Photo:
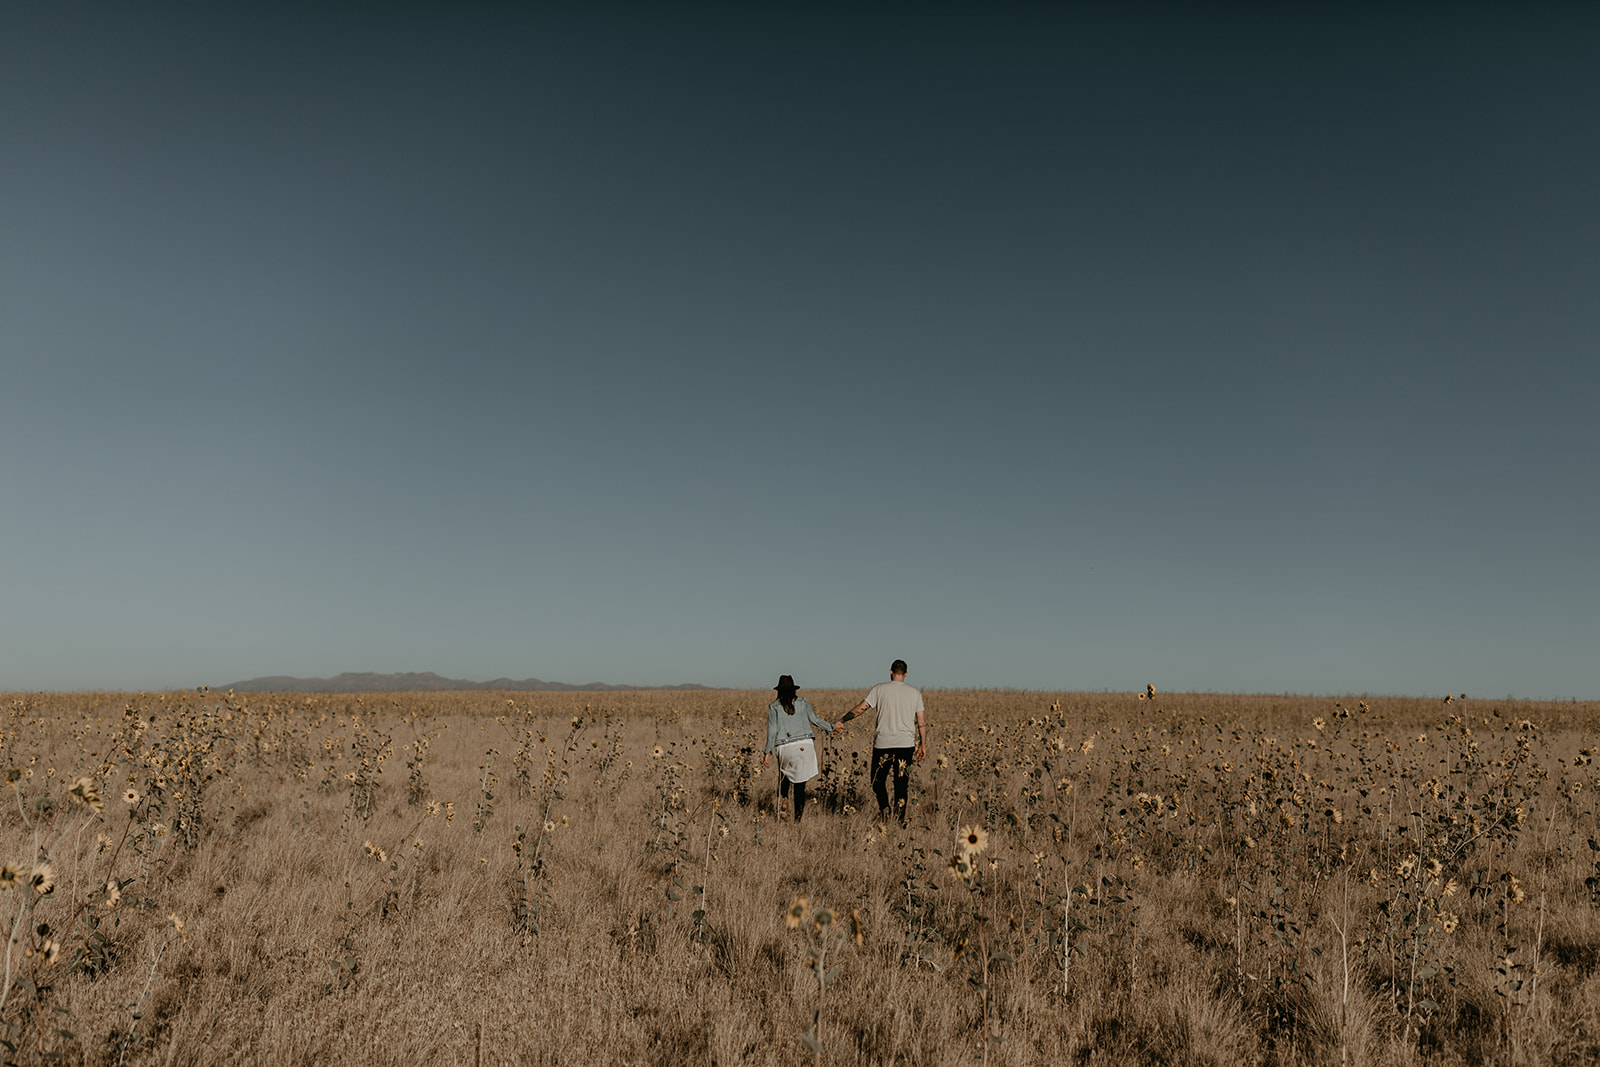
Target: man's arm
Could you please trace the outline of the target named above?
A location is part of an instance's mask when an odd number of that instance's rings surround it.
[[[920,762],[925,758],[927,743],[926,738],[927,730],[925,716],[922,711],[917,711],[915,718],[917,733],[917,745],[915,751],[915,759]]]
[[[844,715],[835,725],[835,731],[841,728],[852,719],[870,709],[871,705],[864,698],[858,705],[848,711]]]

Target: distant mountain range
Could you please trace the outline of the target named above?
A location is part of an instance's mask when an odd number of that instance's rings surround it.
[[[711,687],[694,684],[667,686],[643,686],[594,682],[583,684],[548,682],[533,678],[518,680],[499,678],[485,682],[446,678],[432,672],[383,674],[367,672],[345,672],[330,678],[300,678],[288,676],[264,676],[213,688],[250,692],[283,691],[309,693],[340,693],[394,691],[448,691],[471,690],[544,691],[619,691],[645,688],[685,690],[703,690]]]

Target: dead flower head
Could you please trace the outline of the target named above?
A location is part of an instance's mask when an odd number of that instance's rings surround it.
[[[98,813],[104,813],[104,800],[100,791],[91,778],[85,777],[78,777],[69,789],[69,796],[74,803],[83,804]]]

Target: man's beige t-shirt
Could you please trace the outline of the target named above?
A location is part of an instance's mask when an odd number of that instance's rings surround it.
[[[924,711],[922,696],[919,690],[902,681],[892,680],[875,685],[865,698],[866,703],[877,711],[877,730],[874,744],[876,748],[910,748],[916,745],[916,716]]]

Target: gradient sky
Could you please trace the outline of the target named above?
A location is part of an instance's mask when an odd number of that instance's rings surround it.
[[[768,687],[784,671],[806,687],[871,685],[899,655],[922,686],[1599,698],[1600,10],[1593,5],[1086,7],[1043,5],[285,5],[8,3],[0,14],[0,690],[158,689],[281,674],[432,670],[453,677]]]

